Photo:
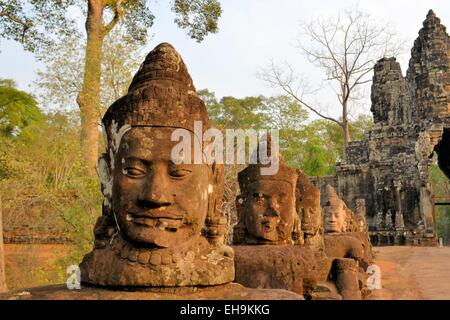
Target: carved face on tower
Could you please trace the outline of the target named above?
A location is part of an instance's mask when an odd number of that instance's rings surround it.
[[[301,228],[305,235],[315,235],[322,227],[323,220],[322,217],[322,210],[320,204],[320,190],[313,185],[311,183],[306,175],[301,170],[297,170],[297,174],[298,176],[296,186],[296,209],[301,222]]]
[[[334,189],[328,184],[325,189],[326,190],[324,195],[325,199],[325,203],[323,208],[324,222],[324,228],[326,233],[337,233],[346,231],[346,208],[345,204],[337,195]]]
[[[176,142],[171,142],[171,134],[175,128],[143,127],[132,127],[122,138],[115,160],[113,177],[112,207],[123,237],[130,241],[150,246],[165,247],[171,247],[181,243],[185,243],[195,236],[199,236],[207,215],[208,203],[209,169],[206,164],[175,164],[171,157],[171,151]]]
[[[295,211],[295,189],[296,175],[294,170],[285,166],[280,155],[278,172],[274,175],[261,175],[261,166],[252,164],[238,174],[238,178],[241,191],[241,195],[237,199],[237,206],[239,221],[244,230],[245,238],[244,243],[263,244],[271,244],[292,243],[292,238],[293,232],[297,230],[296,225],[297,223]]]

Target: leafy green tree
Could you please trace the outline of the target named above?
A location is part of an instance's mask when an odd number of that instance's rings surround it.
[[[335,173],[336,162],[341,160],[344,137],[342,129],[338,124],[325,120],[315,120],[308,123],[308,113],[295,98],[285,95],[270,97],[259,96],[240,99],[232,97],[224,97],[218,100],[213,92],[204,89],[197,92],[205,103],[214,126],[221,129],[242,128],[266,129],[270,128],[279,129],[280,145],[280,150],[287,164],[292,167],[301,168],[310,176],[316,176],[331,175]],[[361,115],[349,124],[349,129],[353,137],[357,140],[363,140],[367,131],[372,127],[372,118],[367,115]]]
[[[335,171],[336,162],[341,161],[344,137],[342,129],[338,124],[325,120],[315,120],[304,127],[299,134],[301,138],[302,144],[298,149],[299,157],[297,160],[300,166],[308,175],[313,176],[334,175]],[[349,123],[349,129],[355,140],[363,140],[367,131],[371,128],[373,123],[371,117],[366,115],[360,115],[357,119]]]
[[[265,97],[263,99],[263,112],[268,119],[264,127],[277,129],[279,130],[280,150],[287,164],[292,167],[298,168],[301,160],[302,131],[308,118],[308,114],[306,110],[301,107],[299,103],[290,97],[285,95],[279,95],[281,96]]]
[[[38,77],[34,84],[40,94],[39,99],[41,105],[51,106],[53,105],[69,109],[76,108],[76,98],[82,86],[85,41],[77,36],[70,35],[57,43],[54,50],[38,57],[45,65],[44,69],[38,71]],[[126,93],[133,76],[144,57],[144,53],[139,45],[133,41],[129,42],[129,37],[119,28],[113,30],[106,38],[103,49],[104,55],[102,62],[102,88],[100,97],[101,113],[115,101]]]
[[[5,135],[9,136],[18,135],[22,129],[34,122],[43,120],[42,114],[33,96],[23,91],[17,89],[14,81],[8,79],[4,80],[0,79],[0,132]]]
[[[230,129],[264,128],[269,118],[267,116],[263,111],[263,102],[264,98],[263,96],[255,97],[248,97],[241,99],[229,96],[223,97],[218,101],[213,92],[204,89],[198,91],[198,95],[205,103],[208,110],[209,116],[214,125],[219,128]]]
[[[99,142],[98,129],[101,101],[101,67],[104,56],[104,43],[106,38],[116,26],[122,25],[130,39],[141,45],[146,43],[148,30],[153,24],[154,16],[151,11],[150,1],[144,0],[33,0],[26,6],[22,0],[11,0],[6,2],[0,0],[0,33],[2,37],[19,41],[24,44],[25,49],[35,51],[50,52],[57,41],[70,35],[80,33],[76,26],[78,21],[66,12],[77,9],[85,16],[86,43],[84,57],[83,81],[77,96],[77,103],[80,109],[81,123],[81,138],[85,167],[89,175],[94,175],[98,156],[98,146]],[[217,32],[217,21],[221,14],[221,8],[218,0],[174,0],[171,4],[171,8],[175,15],[175,23],[180,27],[188,30],[188,34],[197,41],[202,41],[207,34]]]

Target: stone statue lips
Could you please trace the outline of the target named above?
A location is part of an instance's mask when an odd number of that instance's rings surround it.
[[[265,232],[271,232],[275,230],[277,224],[275,219],[268,218],[264,218],[261,222],[262,227]]]
[[[306,223],[302,222],[302,227],[304,231],[308,231],[310,232],[314,230],[314,228],[313,224],[309,223]]]
[[[155,227],[161,229],[166,229],[170,231],[175,231],[183,225],[183,214],[178,214],[171,212],[165,212],[160,209],[166,207],[159,207],[161,208],[142,211],[129,212],[130,218],[131,221],[137,224],[142,225],[149,227]]]
[[[329,222],[327,223],[330,230],[331,229],[333,230],[338,229],[338,225],[337,222],[332,221],[334,222]]]

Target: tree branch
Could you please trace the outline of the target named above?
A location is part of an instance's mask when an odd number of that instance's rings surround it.
[[[110,32],[119,21],[122,16],[123,12],[122,3],[123,0],[116,0],[114,10],[114,16],[110,22],[106,25],[104,31],[106,36],[109,32]]]
[[[5,11],[0,11],[0,17],[5,17],[10,20],[14,22],[23,26],[23,30],[22,35],[20,42],[23,43],[24,43],[25,39],[25,34],[27,30],[33,27],[33,24],[30,22],[28,22],[12,14]]]

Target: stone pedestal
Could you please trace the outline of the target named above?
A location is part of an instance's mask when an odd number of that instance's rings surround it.
[[[269,288],[286,289],[310,297],[317,284],[318,278],[318,267],[315,260],[314,254],[309,247],[286,245],[251,245],[245,246],[233,246],[235,253],[235,265],[236,275],[235,282],[251,288]]]
[[[162,288],[149,288],[138,291],[128,291],[123,288],[119,290],[113,288],[109,289],[97,287],[90,287],[84,286],[79,290],[68,290],[65,285],[58,285],[41,287],[2,294],[0,296],[0,300],[303,300],[302,296],[286,290],[279,290],[275,289],[271,290],[253,289],[244,288],[243,286],[235,283],[228,283],[230,284],[205,287],[184,287]]]

